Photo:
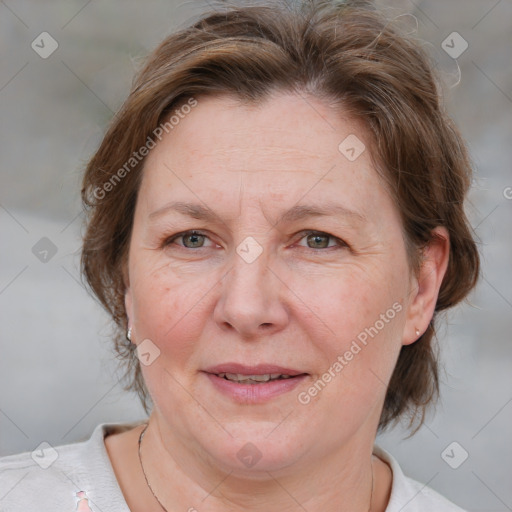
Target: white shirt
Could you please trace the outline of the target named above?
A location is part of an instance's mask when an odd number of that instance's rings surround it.
[[[123,431],[134,427],[137,423],[131,424],[99,424],[88,441],[53,447],[44,448],[38,452],[29,452],[0,458],[0,512],[28,512],[33,510],[53,512],[89,511],[96,512],[130,512],[117,481],[104,442],[104,437],[108,434]],[[465,512],[431,489],[405,476],[395,459],[383,449],[375,445],[373,453],[386,462],[392,468],[393,480],[390,500],[385,512]]]

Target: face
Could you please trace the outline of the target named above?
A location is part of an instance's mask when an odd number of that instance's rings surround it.
[[[224,470],[250,470],[249,458],[258,459],[257,469],[274,471],[322,460],[343,450],[357,450],[359,445],[373,441],[386,389],[402,344],[408,343],[415,282],[410,274],[398,211],[372,164],[368,148],[354,158],[368,140],[362,126],[338,113],[319,100],[282,93],[257,106],[241,106],[230,97],[198,98],[198,105],[148,154],[136,207],[129,255],[126,307],[136,344],[144,342],[149,364],[141,367],[155,406],[154,416],[175,446],[187,446],[190,451]]]

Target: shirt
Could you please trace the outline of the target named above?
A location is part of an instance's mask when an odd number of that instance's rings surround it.
[[[34,510],[61,512],[81,511],[86,512],[130,512],[115,476],[104,442],[105,435],[121,432],[137,426],[141,422],[128,424],[101,424],[97,426],[91,436],[87,441],[52,447],[48,444],[44,444],[34,451],[0,458],[0,512],[26,512]],[[386,451],[376,445],[372,452],[391,466],[393,477],[390,499],[385,512],[465,512],[433,490],[404,475],[397,461]]]

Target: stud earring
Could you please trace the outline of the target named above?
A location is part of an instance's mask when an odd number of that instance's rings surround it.
[[[129,342],[131,342],[131,339],[132,327],[129,327],[127,331],[126,337]]]
[[[419,336],[420,335],[420,331],[416,328],[415,332],[416,336]]]

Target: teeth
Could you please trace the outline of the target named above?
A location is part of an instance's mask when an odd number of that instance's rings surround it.
[[[280,378],[285,379],[290,378],[290,375],[285,375],[276,373],[272,374],[254,375],[247,375],[228,373],[221,373],[217,376],[232,381],[248,384],[267,382],[271,380],[275,380]]]

